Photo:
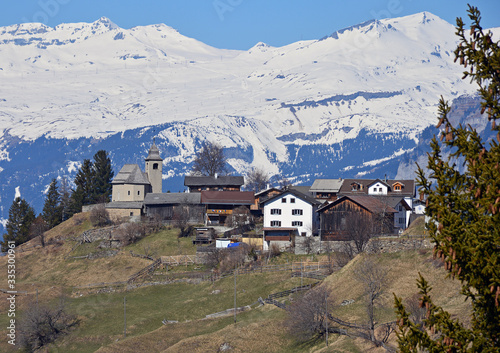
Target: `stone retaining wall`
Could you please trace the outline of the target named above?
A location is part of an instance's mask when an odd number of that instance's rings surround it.
[[[420,249],[432,249],[434,246],[429,237],[413,237],[399,236],[401,237],[387,238],[372,238],[367,246],[367,252],[390,253],[407,250]],[[324,252],[329,247],[331,252],[343,251],[346,242],[342,241],[329,241],[331,242],[322,241],[321,244],[320,252]]]

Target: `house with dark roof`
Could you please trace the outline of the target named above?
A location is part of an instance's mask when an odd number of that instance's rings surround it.
[[[355,223],[359,224],[363,223],[364,228],[363,232],[369,232],[373,234],[394,234],[394,216],[398,211],[377,197],[366,195],[349,195],[340,198],[333,202],[324,205],[317,210],[320,218],[320,234],[323,241],[327,240],[329,241],[333,240],[338,241],[351,240],[351,232],[354,231]]]
[[[185,220],[191,223],[203,223],[205,215],[205,207],[201,203],[201,193],[148,193],[144,200],[144,212],[146,216],[164,221],[178,221]]]
[[[188,189],[189,192],[214,191],[240,191],[242,186],[244,185],[244,176],[220,176],[216,174],[215,176],[196,176],[198,175],[185,176],[184,180],[184,184]]]
[[[316,211],[320,204],[317,200],[310,196],[301,193],[293,189],[288,189],[262,202],[264,219],[263,228],[265,248],[269,248],[273,244],[277,244],[280,248],[284,248],[293,244],[296,236],[311,237],[309,236],[317,235],[316,230],[319,224],[319,218]]]
[[[226,218],[233,214],[234,211],[239,207],[245,207],[249,209],[254,203],[254,193],[249,191],[248,192],[236,191],[201,191],[200,195],[201,197],[201,203],[205,208],[206,217],[204,222],[208,225],[212,225],[225,224]]]
[[[415,185],[414,180],[399,180],[365,179],[344,179],[338,193],[338,196],[343,196],[364,194],[378,196],[384,195],[385,196],[402,196],[411,198],[415,198]]]

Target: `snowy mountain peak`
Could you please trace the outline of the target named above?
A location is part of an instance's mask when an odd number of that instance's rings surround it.
[[[266,52],[273,47],[263,42],[259,42],[247,51],[250,53],[261,52]]]
[[[53,29],[41,23],[21,23],[23,24],[9,25],[11,26],[0,27],[0,36],[15,36],[32,35],[45,33]]]
[[[118,26],[108,18],[103,16],[103,17],[92,23],[92,26],[95,27],[104,27],[109,29],[110,30],[117,29],[121,28]]]

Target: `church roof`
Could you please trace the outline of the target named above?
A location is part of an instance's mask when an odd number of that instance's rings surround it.
[[[147,174],[142,172],[140,168],[137,164],[125,164],[120,171],[115,177],[112,182],[112,184],[132,184],[147,185],[151,185],[148,179]]]
[[[163,161],[163,160],[160,156],[159,151],[154,141],[150,149],[147,158],[144,160],[149,161]]]

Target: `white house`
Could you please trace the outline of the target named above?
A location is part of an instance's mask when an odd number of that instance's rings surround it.
[[[368,194],[371,195],[387,195],[390,188],[390,187],[386,182],[379,180],[381,179],[377,179],[368,185]]]
[[[265,245],[270,246],[272,242],[278,244],[281,248],[291,245],[295,236],[315,236],[319,225],[319,217],[316,211],[320,202],[309,196],[303,194],[295,190],[289,189],[263,202],[263,215],[264,221],[263,228]]]

